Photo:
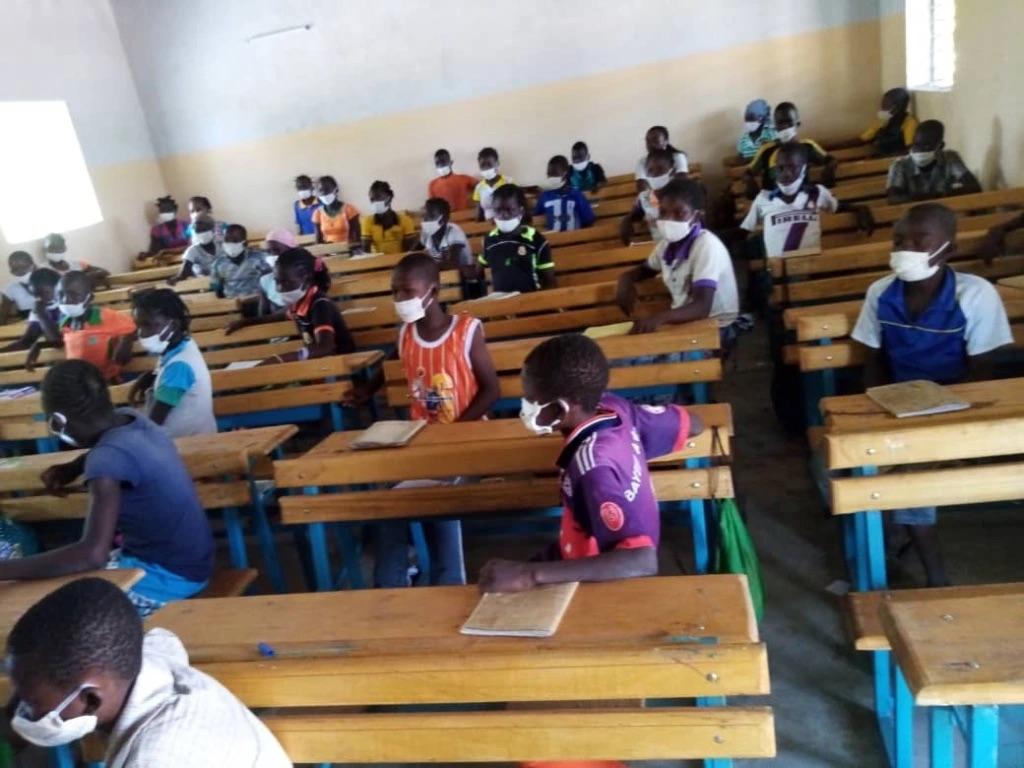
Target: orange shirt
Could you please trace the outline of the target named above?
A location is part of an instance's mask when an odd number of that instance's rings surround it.
[[[435,197],[445,199],[449,204],[453,212],[470,208],[473,204],[471,198],[472,193],[477,183],[476,179],[468,175],[452,173],[446,176],[433,179],[428,186],[429,197]]]
[[[120,367],[112,359],[115,344],[120,337],[136,334],[136,326],[128,313],[94,305],[82,319],[81,328],[72,328],[72,319],[64,317],[61,322],[61,330],[67,359],[83,359],[98,367],[108,383],[120,374]]]
[[[426,342],[419,338],[415,324],[404,324],[399,333],[398,351],[409,384],[411,396],[410,411],[412,419],[424,419],[431,423],[452,423],[458,418],[477,394],[479,387],[469,355],[473,337],[481,325],[480,320],[466,313],[461,313],[452,317],[448,330],[436,341]]]
[[[358,209],[350,204],[344,202],[337,215],[332,216],[322,207],[318,208],[312,215],[312,220],[315,224],[319,225],[325,241],[329,243],[342,242],[347,242],[349,237],[349,221],[354,217],[361,215]]]

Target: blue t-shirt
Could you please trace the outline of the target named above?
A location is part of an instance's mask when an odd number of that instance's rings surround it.
[[[294,219],[301,235],[308,235],[315,234],[315,226],[312,219],[314,212],[322,206],[317,202],[308,206],[297,200],[293,201]]]
[[[538,199],[535,209],[534,215],[546,215],[546,230],[551,231],[571,231],[591,226],[596,219],[588,199],[578,190],[567,186],[562,188],[543,192]]]
[[[118,409],[116,413],[131,416],[129,424],[107,430],[87,455],[84,474],[86,483],[98,477],[113,477],[121,482],[121,505],[117,529],[123,534],[123,552],[144,562],[152,563],[191,581],[200,582],[209,579],[213,568],[214,543],[210,525],[195,489],[193,481],[172,440],[155,424],[147,418],[129,409]]]

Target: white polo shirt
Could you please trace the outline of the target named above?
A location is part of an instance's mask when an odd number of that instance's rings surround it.
[[[720,327],[727,327],[736,320],[739,310],[739,299],[734,271],[728,251],[724,244],[710,231],[704,230],[695,239],[686,258],[678,257],[670,264],[665,262],[664,256],[670,244],[666,241],[658,243],[645,263],[650,269],[661,273],[662,278],[671,295],[673,309],[683,306],[689,301],[693,286],[706,285],[715,289],[710,316],[715,319]]]

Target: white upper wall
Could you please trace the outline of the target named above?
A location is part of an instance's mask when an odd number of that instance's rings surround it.
[[[790,0],[765,4],[754,0],[646,0],[630,3],[578,0],[525,0],[503,5],[486,0],[161,0],[111,0],[158,155],[163,157],[455,101],[789,35],[876,18],[880,0]],[[246,43],[252,35],[310,22],[313,28]],[[665,99],[683,101],[686,94],[672,93]]]

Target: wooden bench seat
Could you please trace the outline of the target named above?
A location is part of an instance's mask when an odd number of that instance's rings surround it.
[[[242,596],[255,581],[259,572],[255,569],[216,569],[205,589],[192,599],[212,599]]]

